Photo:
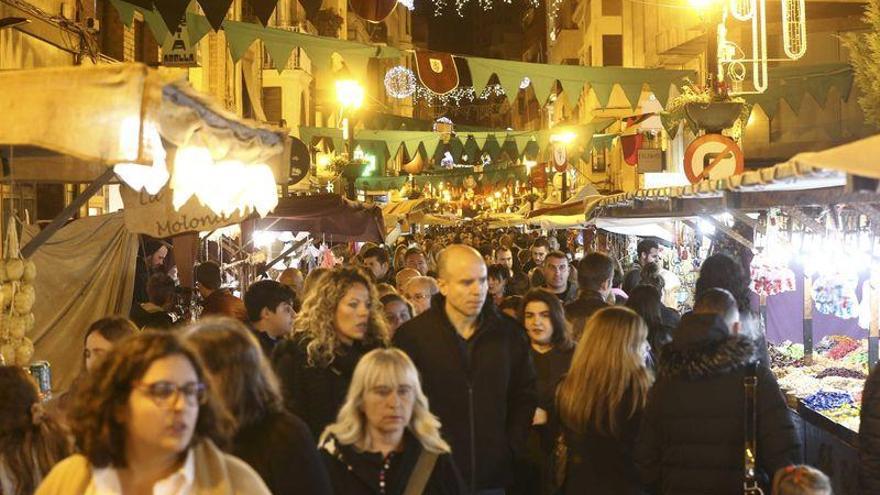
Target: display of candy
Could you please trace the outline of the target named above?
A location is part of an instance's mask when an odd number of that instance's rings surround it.
[[[822,414],[832,420],[854,431],[858,432],[860,423],[860,408],[849,404],[845,404],[837,408],[824,411],[822,411]]]
[[[867,378],[866,374],[859,371],[847,368],[835,367],[831,367],[823,370],[816,375],[816,378],[822,379],[828,377],[835,377],[854,378],[863,380]]]
[[[855,291],[857,280],[851,277],[820,275],[813,284],[813,296],[816,310],[821,313],[833,315],[843,319],[849,319],[858,317],[858,302]]]
[[[788,391],[795,396],[801,398],[809,396],[814,394],[821,390],[822,386],[821,382],[814,377],[806,374],[799,369],[795,369],[783,377],[778,380],[780,387]]]
[[[796,287],[794,272],[781,262],[776,262],[772,261],[762,253],[754,256],[750,269],[750,279],[751,277],[750,289],[760,296],[770,296],[780,294],[785,292],[794,291]]]
[[[838,360],[843,358],[850,353],[860,348],[860,342],[850,338],[847,340],[842,340],[835,345],[832,349],[827,352],[828,356],[833,359]]]
[[[831,391],[847,393],[853,398],[854,403],[859,402],[855,400],[855,395],[860,394],[864,386],[864,380],[855,378],[837,377],[831,376],[833,377],[827,377],[820,380],[821,386],[821,390],[826,391]]]
[[[849,393],[828,391],[821,390],[803,399],[804,404],[811,409],[818,411],[823,411],[840,407],[846,404],[853,404],[853,400]]]

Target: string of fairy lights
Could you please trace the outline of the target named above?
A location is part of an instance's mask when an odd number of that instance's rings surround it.
[[[411,97],[415,100],[421,100],[431,105],[457,105],[482,100],[488,100],[495,97],[505,96],[506,92],[500,84],[489,84],[478,94],[472,86],[459,87],[448,93],[441,95],[435,93],[419,83],[412,70],[404,66],[395,66],[387,71],[384,80],[386,91],[388,95],[394,98],[402,99]]]

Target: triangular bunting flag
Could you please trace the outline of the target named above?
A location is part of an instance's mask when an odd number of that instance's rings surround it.
[[[358,53],[353,50],[351,51],[347,51],[343,56],[343,58],[351,76],[358,79],[363,80],[367,80],[367,72],[371,55]]]
[[[599,104],[599,107],[603,108],[607,107],[610,100],[611,93],[613,88],[613,83],[591,83],[591,86]]]
[[[482,152],[486,144],[486,142],[489,136],[488,133],[477,133],[471,135],[480,151]]]
[[[345,140],[340,136],[332,136],[331,139],[335,153],[341,153],[345,151]]]
[[[760,106],[769,119],[773,119],[778,112],[780,101],[774,97],[769,98],[758,98],[754,99],[754,103],[759,106]]]
[[[511,102],[512,102],[516,95],[523,78],[519,74],[511,72],[503,72],[498,74],[499,82]]]
[[[473,88],[477,94],[480,94],[487,85],[493,73],[492,69],[475,58],[469,57],[459,57],[465,59],[467,61],[471,76]]]
[[[288,60],[292,52],[296,47],[293,43],[266,38],[264,42],[265,47],[270,56],[275,68],[279,74],[285,70],[287,65]]]
[[[521,155],[525,152],[528,145],[532,138],[532,136],[528,134],[523,134],[519,135],[512,136],[515,142],[519,153]]]
[[[830,84],[825,83],[821,78],[811,78],[804,83],[806,90],[812,97],[820,107],[824,109],[830,89]]]
[[[134,17],[134,13],[136,9],[134,5],[130,3],[124,2],[120,0],[110,0],[111,4],[115,7],[119,14],[121,20],[123,24],[127,27],[131,27]]]
[[[170,33],[176,33],[182,21],[190,0],[154,0],[153,2],[165,23],[167,28]]]
[[[276,7],[278,0],[251,0],[250,2],[253,7],[254,13],[264,27],[268,25],[269,20]]]
[[[335,49],[317,46],[309,46],[307,45],[302,47],[305,51],[313,65],[319,71],[332,70],[332,56]]]
[[[191,47],[195,46],[207,33],[211,31],[212,27],[207,18],[203,16],[197,15],[191,12],[187,12],[186,17],[186,34],[189,45]]]
[[[228,12],[233,0],[198,0],[199,5],[201,6],[210,25],[215,31],[219,31]]]
[[[620,88],[621,87],[632,109],[635,110],[638,106],[643,87],[643,83],[639,82],[640,83],[634,83],[620,84]]]
[[[155,39],[160,46],[164,45],[165,41],[170,35],[165,22],[159,13],[153,10],[146,10],[138,8],[137,10],[142,14],[146,23],[153,34]]]
[[[570,103],[574,104],[578,101],[583,90],[584,82],[580,80],[560,80],[561,90],[565,94],[567,99]]]
[[[553,89],[556,81],[553,77],[535,77],[530,79],[532,88],[533,88],[536,98],[541,106],[546,102],[549,95]]]
[[[234,62],[238,62],[240,60],[251,45],[258,37],[262,28],[252,24],[230,21],[226,21],[223,26],[226,36],[231,56]]]
[[[789,106],[795,114],[799,114],[803,100],[804,95],[806,92],[803,87],[796,87],[794,88],[789,88],[782,93],[782,98]]]
[[[657,83],[650,86],[650,90],[661,105],[665,109],[668,102],[671,89],[671,83],[663,81]]]
[[[440,144],[440,137],[438,136],[435,138],[425,139],[422,143],[424,146],[429,160],[435,156],[437,149]]]

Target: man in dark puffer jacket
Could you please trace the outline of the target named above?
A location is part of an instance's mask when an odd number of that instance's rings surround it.
[[[743,491],[744,447],[744,379],[748,365],[757,361],[754,341],[737,334],[739,326],[736,302],[730,294],[722,289],[710,289],[704,293],[691,314],[685,315],[673,336],[673,341],[662,350],[655,384],[649,395],[637,444],[635,458],[643,482],[654,493],[676,495],[741,495]],[[775,378],[765,365],[757,365],[757,461],[759,476],[764,483],[781,467],[801,462],[801,450],[789,412]]]
[[[860,492],[864,495],[880,493],[880,366],[876,366],[866,381],[862,397],[861,420],[859,434],[859,478]]]

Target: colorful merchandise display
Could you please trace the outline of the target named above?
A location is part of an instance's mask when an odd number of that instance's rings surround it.
[[[804,345],[790,342],[784,342],[778,345],[771,345],[768,351],[772,368],[778,379],[778,383],[786,394],[801,401],[804,406],[855,432],[859,430],[859,417],[863,386],[868,373],[867,341],[854,339],[847,336],[833,335],[825,337],[814,346],[813,363],[808,366],[804,363]]]

